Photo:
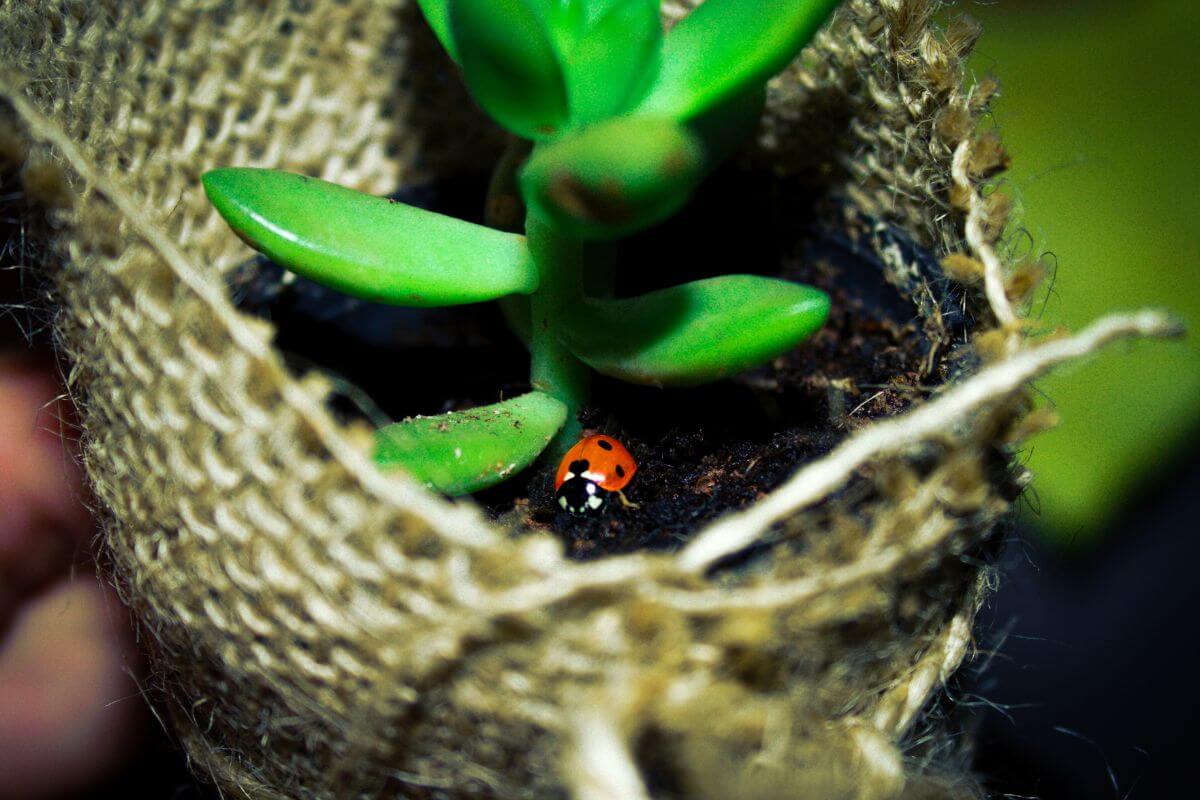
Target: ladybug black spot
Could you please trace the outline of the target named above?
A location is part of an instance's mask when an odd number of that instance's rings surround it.
[[[580,475],[588,470],[590,466],[589,460],[584,459],[576,460],[570,463],[568,467],[568,471],[577,475]]]
[[[600,448],[607,451],[610,451],[614,448],[611,442],[605,439],[600,439],[597,443]]]
[[[556,501],[562,509],[574,515],[593,516],[602,512],[606,505],[608,493],[593,481],[578,477],[574,477],[563,482],[556,492]]]
[[[617,476],[623,478],[626,473],[624,469],[621,465],[616,465],[616,472]]]

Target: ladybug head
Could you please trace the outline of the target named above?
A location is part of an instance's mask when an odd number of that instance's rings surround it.
[[[597,514],[602,510],[606,503],[608,492],[599,486],[596,482],[578,475],[565,479],[556,492],[556,500],[561,508],[575,515],[592,515]]]

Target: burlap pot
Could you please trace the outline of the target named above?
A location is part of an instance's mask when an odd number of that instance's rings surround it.
[[[869,798],[970,796],[977,790],[956,763],[933,699],[970,650],[972,621],[988,584],[988,543],[1024,478],[1010,463],[1027,380],[1116,336],[1168,332],[1169,322],[1155,313],[1107,320],[1077,336],[1031,345],[1012,302],[1028,276],[1007,269],[995,250],[1008,206],[982,187],[1005,163],[997,138],[975,131],[995,87],[965,83],[962,61],[977,32],[963,21],[935,30],[930,0],[850,0],[793,70],[775,82],[756,157],[819,176],[886,265],[887,278],[909,297],[931,344],[926,383],[952,380],[894,420],[867,425],[761,502],[701,531],[679,554],[614,557],[584,564],[564,560],[559,542],[540,534],[511,539],[467,504],[452,505],[372,466],[365,443],[326,412],[324,381],[290,376],[272,345],[272,329],[232,307],[223,277],[248,254],[206,202],[197,179],[205,169],[236,164],[288,168],[378,193],[492,152],[492,141],[407,2],[359,0],[4,0],[0,5],[0,81],[31,200],[51,205],[48,260],[60,307],[56,327],[83,417],[86,465],[106,520],[102,552],[145,631],[154,666],[150,692],[201,773],[237,797]],[[946,275],[910,259],[895,230],[945,259]],[[726,559],[765,540],[752,561]]]

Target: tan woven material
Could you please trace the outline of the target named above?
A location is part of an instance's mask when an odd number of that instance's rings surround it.
[[[579,798],[859,798],[973,796],[925,709],[970,649],[972,621],[989,577],[978,561],[1014,487],[1006,450],[1025,380],[1114,336],[1159,330],[1159,318],[1124,319],[1079,338],[1025,350],[993,247],[1007,209],[979,187],[1005,160],[996,140],[974,130],[993,88],[965,85],[962,61],[976,34],[966,23],[936,32],[927,0],[850,0],[794,70],[775,82],[757,157],[816,175],[869,226],[889,221],[950,260],[963,284],[924,274],[878,240],[891,279],[912,298],[935,348],[929,380],[975,363],[958,357],[938,309],[947,291],[990,333],[988,353],[1017,355],[935,400],[926,417],[865,431],[756,506],[704,530],[681,555],[628,555],[582,565],[564,560],[559,543],[542,535],[511,540],[467,504],[451,505],[371,466],[364,442],[324,410],[325,383],[288,375],[265,324],[235,311],[222,277],[248,253],[206,202],[197,179],[205,169],[232,164],[290,168],[377,193],[493,157],[500,140],[472,107],[410,4],[375,0],[0,0],[0,96],[30,144],[26,176],[57,164],[71,189],[50,213],[60,342],[72,365],[71,390],[83,409],[86,466],[105,514],[104,554],[145,631],[154,666],[151,692],[198,769],[232,796],[307,798],[414,797]],[[749,569],[706,571],[706,567],[768,533],[778,545]],[[854,474],[861,492],[820,503]]]

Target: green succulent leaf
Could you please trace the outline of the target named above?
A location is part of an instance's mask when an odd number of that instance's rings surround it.
[[[688,127],[705,145],[710,163],[720,163],[732,155],[752,137],[760,122],[766,98],[765,87],[757,86],[746,92],[734,96],[688,121]]]
[[[663,47],[663,61],[654,83],[636,110],[641,113],[658,114],[688,120],[766,82],[788,64],[821,27],[842,0],[705,0],[666,35]]]
[[[567,418],[567,407],[546,393],[532,392],[494,405],[434,416],[413,418],[381,428],[376,433],[374,460],[382,468],[402,468],[431,488],[450,495],[462,495],[483,489],[509,478],[531,464],[543,451]]]
[[[535,4],[543,0],[450,0],[451,29],[467,85],[484,110],[505,128],[525,138],[544,139],[553,135],[567,122],[569,115],[565,80],[557,51],[543,11]]]
[[[560,322],[560,340],[577,357],[598,372],[629,382],[658,386],[691,386],[723,378],[770,361],[817,332],[828,316],[829,297],[815,288],[778,279],[747,275],[729,275],[689,283],[632,298],[609,300],[588,299],[564,313]]]
[[[586,24],[592,0],[527,0],[531,9],[539,16],[560,56],[570,50],[578,40]]]
[[[585,25],[589,27],[595,24],[601,19],[608,15],[617,8],[634,4],[648,5],[653,7],[655,11],[661,15],[661,0],[574,0],[584,6],[584,13]]]
[[[609,239],[628,234],[660,221],[682,207],[710,168],[703,143],[685,126],[661,117],[618,117],[537,147],[522,171],[520,182],[526,205],[534,213],[567,234],[586,239]]]
[[[658,70],[663,34],[658,0],[618,0],[614,2],[589,4],[589,11],[599,15],[587,21],[578,41],[561,56],[566,69],[572,122],[578,126],[612,116],[627,110],[641,99]]]
[[[455,305],[491,300],[511,294],[528,294],[538,287],[538,275],[523,236],[504,233],[308,177],[275,170],[228,168],[207,172],[201,180],[212,203],[240,237],[284,267],[343,293],[372,301],[415,307]]]
[[[450,20],[450,12],[449,8],[452,0],[417,0],[418,5],[430,27],[441,44],[453,60],[458,61],[457,48],[453,39]]]

